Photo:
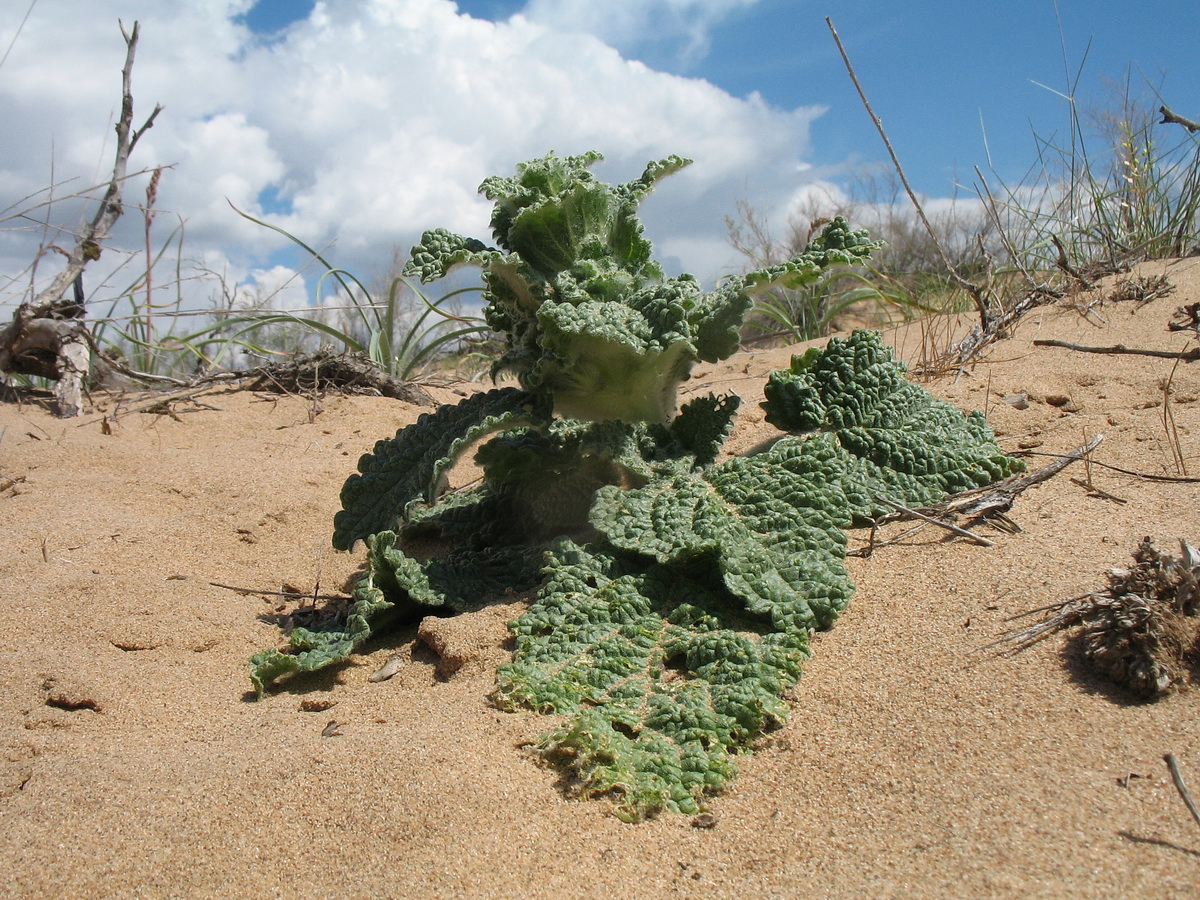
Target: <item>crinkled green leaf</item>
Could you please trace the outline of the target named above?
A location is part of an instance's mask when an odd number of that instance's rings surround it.
[[[542,554],[541,549],[504,547],[460,548],[445,556],[418,559],[405,553],[396,543],[394,534],[386,532],[374,537],[368,572],[369,587],[362,589],[377,600],[387,600],[400,607],[440,608],[455,613],[477,608],[490,599],[506,595],[510,591],[523,591],[533,587],[540,581]]]
[[[552,155],[518,165],[515,176],[488,178],[480,191],[495,202],[491,226],[500,251],[441,229],[425,233],[405,271],[424,280],[439,277],[458,264],[477,264],[484,270],[485,321],[505,337],[505,350],[493,367],[492,376],[512,372],[526,390],[552,398],[559,413],[584,419],[665,422],[673,415],[677,391],[697,360],[716,361],[736,352],[741,324],[752,302],[739,280],[707,294],[690,275],[667,279],[651,258],[651,244],[644,238],[636,206],[660,179],[689,164],[678,156],[651,163],[640,178],[617,187],[598,182],[587,169],[602,156],[593,153],[562,158]]]
[[[670,432],[684,450],[694,457],[696,465],[707,466],[715,460],[732,427],[733,419],[741,400],[735,395],[705,395],[694,398],[682,406],[678,415],[670,424]]]
[[[693,161],[675,154],[663,159],[648,163],[642,175],[637,179],[617,187],[615,192],[620,196],[636,203],[651,191],[658,181],[691,165]]]
[[[313,671],[345,660],[370,637],[398,620],[411,620],[433,611],[457,613],[481,607],[487,600],[530,589],[541,580],[542,551],[535,547],[460,549],[444,557],[418,559],[405,553],[398,545],[395,533],[387,531],[372,536],[365,575],[356,585],[351,605],[344,615],[332,617],[317,628],[294,627],[285,648],[256,654],[250,661],[252,681],[259,696],[276,678],[302,671]]]
[[[881,495],[896,502],[915,506],[933,503],[948,494],[985,485],[1025,468],[1022,462],[1005,455],[996,444],[984,417],[978,412],[967,415],[904,378],[905,369],[875,331],[858,330],[847,339],[832,338],[826,348],[794,357],[790,369],[771,374],[765,389],[766,420],[782,430],[800,435],[819,430],[833,434],[845,456],[845,470],[858,488],[850,492],[852,514],[864,518],[887,510],[873,498]]]
[[[357,647],[374,633],[394,621],[400,613],[393,594],[392,600],[375,588],[371,575],[375,567],[374,544],[383,549],[395,536],[385,532],[374,540],[368,575],[357,587],[351,604],[344,614],[332,616],[318,626],[292,628],[285,649],[274,649],[258,653],[250,659],[251,680],[259,697],[276,678],[299,672],[314,671],[346,659]]]
[[[611,254],[610,233],[615,202],[610,189],[601,183],[575,183],[566,191],[524,209],[513,219],[508,232],[508,244],[532,269],[546,278],[570,268],[580,258],[605,258]]]
[[[356,541],[382,531],[394,529],[409,502],[422,499],[431,502],[435,499],[439,479],[467,446],[487,433],[530,420],[537,405],[534,397],[513,387],[471,395],[455,406],[445,405],[432,414],[423,414],[413,425],[400,429],[394,438],[377,442],[372,452],[361,457],[358,464],[359,474],[350,476],[341,490],[342,510],[335,516],[333,544],[337,549],[350,549]]]
[[[544,157],[518,164],[514,176],[490,176],[479,187],[480,194],[495,202],[491,222],[494,238],[503,246],[511,249],[510,232],[516,219],[524,210],[539,205],[549,198],[555,197],[578,184],[589,184],[596,181],[588,169],[603,158],[602,154],[593,151],[585,154],[561,158],[551,153]]]
[[[543,748],[575,769],[583,795],[611,794],[623,818],[638,819],[661,809],[694,813],[705,796],[719,790],[735,771],[733,757],[755,735],[787,714],[779,693],[798,678],[800,663],[808,657],[807,631],[788,636],[760,632],[764,623],[740,611],[736,602],[708,580],[602,544],[586,548],[564,541],[549,555],[547,581],[530,610],[511,625],[517,640],[514,662],[499,669],[497,701],[508,707],[522,706],[569,715],[562,726],[543,739]]]
[[[676,474],[638,489],[601,488],[592,510],[591,523],[619,549],[644,554],[664,564],[683,565],[700,558],[711,558],[727,590],[742,601],[748,611],[768,618],[776,629],[790,631],[828,627],[848,602],[853,589],[842,564],[846,540],[831,513],[816,499],[827,484],[824,476],[806,481],[783,466],[756,459],[716,467],[704,476],[693,473]]]
[[[452,233],[445,229],[440,228],[424,232],[420,243],[412,248],[410,260],[403,269],[403,275],[418,278],[425,283],[444,277],[454,266],[466,264],[486,266],[504,263],[506,255],[488,248],[483,242]]]
[[[560,418],[547,426],[519,428],[500,434],[479,449],[475,461],[484,468],[486,483],[502,495],[511,508],[511,522],[505,527],[527,540],[573,533],[589,528],[588,517],[597,489],[609,485],[628,487],[646,483],[664,465],[678,465],[680,453],[686,450],[669,427],[616,421],[592,422]]]
[[[851,229],[846,219],[840,215],[825,225],[821,233],[802,252],[785,263],[767,267],[740,277],[746,290],[756,292],[764,291],[776,287],[796,289],[816,281],[831,267],[837,265],[850,266],[863,264],[883,243],[879,241],[872,241],[866,229]]]
[[[752,297],[735,281],[731,281],[715,290],[699,296],[689,317],[697,358],[707,362],[715,362],[725,359],[738,350],[742,325],[746,314],[753,304]]]

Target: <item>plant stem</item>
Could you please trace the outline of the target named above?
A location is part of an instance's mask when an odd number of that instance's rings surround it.
[[[992,318],[984,294],[983,288],[961,277],[938,238],[906,176],[879,117],[875,113],[857,77],[850,60],[830,17],[825,19],[841,55],[850,77],[866,109],[882,139],[885,147],[901,181],[923,225],[939,253],[950,277],[961,287],[971,295],[979,311],[983,330],[987,332]]]

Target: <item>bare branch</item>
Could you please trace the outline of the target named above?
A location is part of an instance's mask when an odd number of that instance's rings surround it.
[[[950,531],[955,534],[966,537],[982,546],[989,547],[994,545],[994,543],[968,530],[957,526],[951,523],[925,514],[917,510],[910,508],[881,496],[875,496],[876,500],[908,516],[919,519]]]
[[[131,133],[133,104],[131,76],[139,34],[139,27],[136,21],[130,34],[121,29],[127,44],[127,52],[122,74],[122,111],[116,126],[117,141],[113,174],[93,219],[84,229],[75,247],[68,255],[68,264],[49,286],[37,295],[30,305],[32,312],[36,313],[58,301],[91,259],[100,257],[100,242],[106,238],[123,211],[121,195],[126,176],[129,157],[137,141],[153,124],[163,106],[157,105],[141,128]]]
[[[1200,131],[1200,123],[1185,118],[1177,115],[1170,110],[1167,106],[1163,105],[1159,110],[1163,117],[1160,124],[1178,124],[1185,128],[1192,133]]]
[[[68,417],[78,415],[81,409],[83,383],[90,367],[91,349],[84,318],[81,279],[87,263],[100,257],[102,244],[123,212],[121,194],[127,176],[129,156],[138,141],[153,124],[162,107],[158,104],[140,128],[133,129],[132,73],[139,34],[138,22],[127,32],[121,24],[121,32],[127,47],[122,73],[122,105],[116,128],[117,138],[112,176],[92,220],[85,225],[70,251],[59,249],[66,258],[66,264],[47,287],[18,307],[11,322],[0,333],[0,371],[38,375],[57,380],[56,395],[59,416]],[[69,300],[64,300],[64,295],[74,285],[76,294]]]
[[[1183,778],[1176,758],[1173,753],[1166,753],[1163,758],[1167,765],[1176,788],[1196,823],[1200,826],[1200,811],[1191,797]]]
[[[1076,344],[1059,340],[1041,339],[1032,341],[1034,346],[1062,348],[1078,352],[1120,355],[1135,355],[1189,361],[1200,360],[1200,347],[1195,347],[1182,351],[1166,351],[1151,349],[1130,348],[1120,344],[1107,347],[1095,347]]]
[[[880,135],[900,179],[920,219],[942,258],[946,271],[955,282],[971,295],[979,310],[982,329],[988,331],[992,315],[982,287],[962,277],[944,249],[907,179],[899,160],[892,147],[880,119],[873,110],[865,93],[858,80],[847,53],[830,18],[826,17],[825,21],[836,43],[850,77],[872,121]]]

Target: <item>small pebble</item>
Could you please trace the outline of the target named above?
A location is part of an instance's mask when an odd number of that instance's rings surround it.
[[[304,698],[299,705],[299,710],[307,712],[318,712],[327,710],[336,705],[338,701],[330,698]]]
[[[403,661],[401,657],[397,655],[389,658],[380,669],[368,677],[368,681],[373,682],[383,682],[393,677],[403,665]]]

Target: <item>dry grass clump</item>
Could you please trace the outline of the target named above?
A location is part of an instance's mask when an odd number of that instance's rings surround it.
[[[1107,588],[1056,605],[1024,613],[1053,612],[1051,616],[1028,629],[1005,636],[1002,640],[1016,643],[1015,653],[1050,635],[1077,626],[1083,626],[1079,636],[1087,666],[1142,699],[1153,700],[1189,683],[1200,656],[1200,551],[1182,541],[1180,558],[1160,552],[1147,536],[1133,553],[1134,566],[1109,570]]]
[[[1118,279],[1109,298],[1110,302],[1134,304],[1138,308],[1174,292],[1175,288],[1162,274],[1153,276],[1125,277]]]

